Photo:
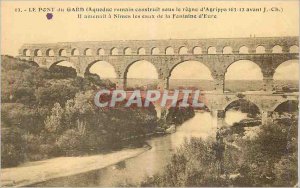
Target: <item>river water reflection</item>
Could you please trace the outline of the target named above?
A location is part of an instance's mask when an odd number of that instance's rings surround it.
[[[106,168],[86,173],[63,178],[59,178],[55,180],[50,180],[41,184],[44,186],[116,186],[123,186],[136,185],[146,177],[162,171],[170,159],[173,152],[183,143],[185,138],[196,137],[206,138],[209,136],[215,136],[217,127],[215,118],[213,118],[209,112],[197,112],[193,118],[187,121],[177,128],[176,133],[160,137],[152,138],[146,141],[152,148],[138,156],[127,160]],[[237,111],[231,111],[226,113],[225,123],[231,124],[245,118],[247,114]]]

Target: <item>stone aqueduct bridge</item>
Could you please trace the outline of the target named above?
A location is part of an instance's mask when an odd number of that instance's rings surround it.
[[[99,61],[105,61],[109,63],[114,67],[118,80],[117,87],[122,88],[126,87],[126,80],[129,67],[136,62],[141,60],[145,60],[153,64],[158,72],[160,89],[168,89],[169,78],[173,69],[179,64],[186,61],[199,61],[208,67],[214,80],[214,92],[205,94],[207,101],[207,105],[213,113],[217,115],[221,121],[224,117],[224,111],[229,104],[234,101],[239,99],[236,94],[232,94],[224,93],[224,80],[227,69],[230,65],[240,60],[250,60],[259,66],[262,72],[264,85],[264,92],[257,94],[245,93],[243,98],[256,104],[262,113],[262,119],[263,123],[267,123],[268,115],[280,104],[288,100],[298,100],[298,94],[288,94],[280,95],[272,94],[273,82],[273,77],[275,70],[280,64],[290,60],[298,60],[299,56],[298,51],[299,41],[298,37],[269,37],[265,38],[247,38],[195,39],[145,40],[117,41],[81,42],[68,42],[44,44],[24,44],[19,51],[19,58],[35,62],[41,67],[48,68],[63,61],[67,61],[73,64],[76,69],[77,75],[84,77],[86,73],[89,73],[89,68],[95,63]]]

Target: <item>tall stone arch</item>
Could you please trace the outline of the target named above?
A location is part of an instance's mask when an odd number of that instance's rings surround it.
[[[118,68],[114,65],[116,64],[109,63],[111,62],[104,60],[99,59],[95,60],[87,64],[84,68],[84,75],[88,75],[86,74],[90,73],[90,68],[95,64],[99,62],[105,62],[109,64],[113,67],[116,74],[116,78],[120,77],[119,76],[118,71],[117,73]]]
[[[160,67],[155,63],[150,59],[144,58],[140,59],[131,59],[127,60],[125,64],[122,68],[121,75],[120,75],[123,80],[123,87],[126,88],[127,86],[127,75],[129,70],[132,65],[138,62],[143,61],[149,62],[149,63],[153,65],[153,66],[156,70],[158,77],[159,80],[162,74],[163,74]],[[146,69],[145,71],[147,71]]]

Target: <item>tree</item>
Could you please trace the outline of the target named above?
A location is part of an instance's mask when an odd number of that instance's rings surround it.
[[[38,104],[41,105],[51,106],[56,102],[60,104],[60,105],[64,105],[67,100],[74,98],[78,90],[77,88],[71,85],[59,84],[55,84],[48,87],[40,87],[36,90],[35,94],[37,99]]]
[[[83,137],[78,130],[74,129],[68,129],[70,130],[66,130],[59,138],[57,142],[58,147],[62,150],[62,152],[68,155],[75,155],[82,152],[83,150]]]
[[[298,181],[298,168],[297,170],[298,164],[298,160],[297,153],[295,152],[290,155],[286,155],[281,158],[274,166],[274,171],[276,178],[274,184],[274,186],[279,186],[284,187],[288,186],[292,187],[296,185]]]
[[[45,129],[49,132],[53,133],[59,131],[57,130],[62,130],[62,122],[63,114],[64,110],[62,108],[59,103],[55,103],[54,106],[51,111],[51,115],[46,118],[45,123]]]
[[[8,167],[15,166],[23,162],[24,158],[24,154],[23,150],[24,141],[21,136],[21,130],[16,128],[2,128],[1,131],[1,164],[2,168]]]

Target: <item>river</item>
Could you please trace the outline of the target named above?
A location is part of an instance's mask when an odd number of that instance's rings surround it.
[[[146,142],[153,148],[133,158],[121,162],[115,165],[101,169],[81,174],[49,180],[45,182],[34,185],[35,186],[88,186],[104,186],[108,187],[115,186],[133,186],[137,185],[146,177],[162,171],[170,159],[172,154],[184,141],[184,139],[188,139],[191,137],[200,137],[206,139],[209,135],[214,137],[217,128],[216,123],[216,119],[211,117],[210,112],[197,112],[193,118],[185,122],[180,126],[178,126],[175,133],[159,137],[151,138]],[[245,118],[247,114],[236,111],[227,111],[225,121],[228,125],[237,122]]]

